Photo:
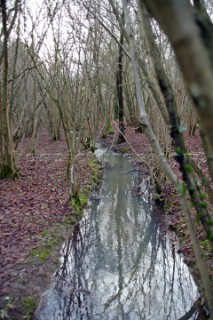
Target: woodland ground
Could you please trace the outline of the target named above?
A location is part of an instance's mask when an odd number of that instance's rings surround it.
[[[9,314],[14,316],[13,319],[31,319],[40,294],[48,285],[52,274],[57,267],[58,258],[61,245],[66,237],[72,231],[73,213],[68,199],[69,187],[65,178],[67,154],[66,142],[63,138],[57,142],[52,142],[44,130],[39,138],[37,152],[34,156],[29,153],[30,139],[25,138],[21,143],[17,153],[18,165],[20,169],[20,176],[14,180],[0,180],[0,187],[0,281],[0,298],[1,316]],[[165,202],[168,215],[164,221],[170,229],[175,230],[182,237],[180,252],[184,252],[186,260],[190,266],[194,266],[194,260],[188,235],[182,215],[178,198],[173,187],[169,184],[164,185],[162,197]],[[134,128],[128,126],[126,130],[126,142],[112,148],[124,153],[137,154],[138,163],[142,163],[144,170],[148,171],[151,166],[151,151],[149,143],[144,134],[136,133]],[[200,166],[206,170],[203,153],[199,136],[185,138],[193,156],[198,161]],[[79,156],[79,166],[83,180],[83,186],[90,184],[91,170],[89,165],[90,157],[87,152]],[[208,253],[206,260],[212,274],[213,272],[213,257]],[[113,135],[107,139],[108,146],[116,141],[116,137]],[[199,228],[199,239],[205,245],[205,236]],[[178,168],[173,157],[170,158],[171,164],[178,174]],[[192,272],[197,276],[197,272],[194,267]]]
[[[51,275],[57,267],[58,259],[61,246],[65,239],[71,233],[72,227],[76,220],[76,218],[70,205],[69,196],[69,185],[66,179],[67,149],[65,139],[55,142],[51,141],[46,131],[43,131],[39,138],[37,152],[33,155],[29,153],[30,148],[30,139],[26,138],[21,142],[17,152],[17,160],[20,171],[20,176],[14,180],[6,179],[0,181],[0,309],[1,307],[0,319],[5,315],[7,320],[7,312],[10,316],[14,315],[14,319],[30,319],[41,292],[45,289],[49,282]],[[84,151],[78,158],[82,181],[81,190],[89,184],[91,185],[91,169],[89,165],[92,156]],[[22,314],[25,309],[25,315]]]

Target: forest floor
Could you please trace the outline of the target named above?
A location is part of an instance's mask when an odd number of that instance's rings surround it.
[[[30,152],[30,139],[26,138],[21,142],[17,152],[18,165],[20,169],[20,176],[13,180],[6,179],[0,181],[0,306],[1,310],[0,319],[25,319],[31,319],[40,295],[50,283],[51,276],[57,267],[60,249],[63,242],[70,233],[76,220],[69,199],[69,185],[66,179],[67,146],[63,138],[57,142],[52,142],[44,130],[39,138],[37,152],[33,156]],[[163,189],[162,198],[166,207],[167,217],[166,221],[168,228],[176,231],[181,237],[181,246],[179,251],[185,255],[186,262],[192,267],[193,272],[196,277],[198,273],[194,267],[194,259],[188,233],[182,214],[179,200],[172,185],[167,182]],[[137,159],[138,163],[142,163],[147,171],[151,168],[151,149],[148,141],[144,134],[136,133],[133,127],[127,126],[126,133],[126,142],[112,148],[123,153],[129,153]],[[82,152],[77,163],[82,175],[82,189],[92,184],[91,178],[92,174],[90,163],[92,156],[87,152]],[[204,161],[204,156],[199,136],[186,137],[187,144],[193,156],[204,170],[207,170]],[[213,256],[208,254],[205,259],[209,267],[209,272],[213,275]],[[199,228],[199,239],[206,247],[206,240],[203,231]],[[116,141],[116,136],[112,135],[105,140],[109,146]],[[170,160],[172,166],[178,174],[178,167],[172,156]]]
[[[17,160],[21,175],[15,179],[5,179],[0,181],[0,311],[0,319],[30,319],[33,313],[41,293],[48,286],[52,274],[56,270],[62,244],[71,233],[73,226],[78,218],[72,210],[69,199],[69,184],[66,179],[67,147],[64,139],[55,142],[51,141],[46,131],[42,131],[39,138],[36,154],[29,153],[31,138],[26,138],[21,142],[17,152]],[[78,158],[78,167],[82,178],[81,190],[86,189],[87,185],[95,187],[94,182],[90,180],[93,175],[94,166],[89,166],[94,157],[91,153],[82,151]]]

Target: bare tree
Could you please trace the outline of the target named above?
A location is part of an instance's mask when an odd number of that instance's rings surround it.
[[[10,110],[8,95],[8,74],[9,70],[8,59],[8,53],[9,37],[13,27],[18,14],[20,1],[18,0],[14,1],[13,5],[12,12],[14,12],[11,20],[9,24],[9,11],[7,7],[7,0],[2,0],[0,3],[2,23],[2,30],[1,37],[3,38],[2,43],[2,50],[0,53],[1,76],[0,83],[0,137],[1,141],[0,146],[0,178],[13,177],[17,175],[17,168],[15,158],[11,127]]]
[[[182,0],[178,2],[171,0],[157,2],[155,1],[145,1],[147,7],[157,20],[169,38],[173,47],[180,67],[187,85],[189,94],[194,102],[199,118],[202,131],[202,136],[208,153],[207,158],[211,178],[213,179],[213,168],[212,164],[213,144],[213,92],[211,88],[213,87],[213,77],[211,57],[211,49],[212,37],[210,37],[209,49],[203,41],[199,26],[194,18],[195,12],[189,1]],[[208,22],[207,32],[208,36],[212,27]]]

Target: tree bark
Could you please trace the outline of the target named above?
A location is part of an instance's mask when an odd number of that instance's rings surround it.
[[[157,139],[149,122],[146,111],[142,92],[139,72],[138,63],[136,52],[133,35],[133,32],[129,15],[127,5],[127,0],[123,0],[123,5],[125,17],[127,28],[127,35],[130,48],[132,64],[133,71],[134,75],[136,90],[136,94],[137,102],[139,117],[140,121],[143,123],[145,130],[153,149],[155,152],[164,171],[166,176],[175,184],[178,182],[177,178],[175,174],[172,170],[163,152]]]
[[[124,31],[120,30],[120,41],[119,41],[121,45],[118,46],[119,50],[118,63],[118,67],[116,83],[117,87],[118,105],[119,113],[118,111],[119,119],[119,134],[117,142],[118,144],[124,142],[125,140],[124,136],[125,132],[124,123],[124,112],[123,93],[123,50],[121,46],[123,46],[124,38],[123,32]]]
[[[198,219],[202,222],[205,231],[206,231],[207,236],[213,243],[213,227],[211,224],[211,217],[203,200],[200,188],[196,181],[192,166],[191,167],[189,156],[187,156],[188,152],[184,142],[183,135],[181,131],[181,127],[180,120],[177,113],[177,105],[174,93],[169,79],[166,74],[160,57],[160,53],[154,39],[154,35],[149,21],[149,16],[146,15],[144,6],[142,4],[140,7],[141,14],[143,18],[143,25],[147,35],[147,39],[149,40],[150,50],[152,58],[160,88],[164,97],[168,112],[170,121],[171,131],[171,137],[173,140],[176,150],[176,159],[179,164],[179,167],[182,174],[183,180],[185,182],[193,204],[196,210]]]
[[[196,22],[194,10],[189,1],[181,0],[145,0],[146,5],[150,12],[156,19],[168,37],[173,47],[180,67],[187,85],[188,91],[193,101],[200,119],[200,124],[205,134],[211,155],[209,161],[213,163],[213,80],[212,63],[207,49],[203,42],[200,30]],[[212,164],[209,168],[212,180],[213,180]]]
[[[15,160],[14,147],[12,137],[10,118],[10,112],[8,96],[8,38],[7,19],[6,0],[1,0],[0,4],[1,8],[2,17],[2,21],[3,29],[2,27],[3,37],[3,41],[2,64],[2,78],[0,81],[0,109],[1,115],[0,120],[1,134],[0,139],[1,139],[0,174],[0,178],[4,178],[13,177],[17,175],[17,170]]]

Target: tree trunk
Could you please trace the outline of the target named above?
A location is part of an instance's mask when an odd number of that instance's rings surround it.
[[[0,122],[0,127],[1,129],[0,134],[1,144],[0,142],[1,147],[0,151],[0,179],[4,178],[13,177],[17,175],[17,170],[15,160],[14,147],[12,137],[11,127],[9,115],[10,114],[9,110],[8,91],[8,38],[7,21],[6,2],[5,0],[1,0],[0,5],[1,5],[2,21],[3,29],[2,27],[3,35],[3,46],[2,63],[2,79],[0,79],[0,115],[1,113]]]
[[[145,0],[144,2],[151,13],[156,19],[168,37],[175,52],[177,60],[181,69],[186,82],[189,94],[191,97],[200,119],[200,125],[205,135],[211,156],[209,161],[213,162],[213,78],[212,60],[210,52],[207,48],[207,45],[202,38],[202,34],[195,18],[195,10],[190,3],[190,1],[180,0]],[[208,31],[209,43],[210,50],[212,43],[212,35],[210,39]],[[209,169],[213,181],[213,173],[211,169],[213,167],[212,164]]]
[[[124,136],[125,132],[124,123],[124,113],[123,94],[123,50],[122,48],[124,40],[123,32],[121,29],[120,38],[119,52],[118,63],[117,80],[116,78],[117,86],[118,104],[119,110],[118,114],[119,116],[119,130],[120,130],[117,142],[118,144],[124,142],[125,140]]]

